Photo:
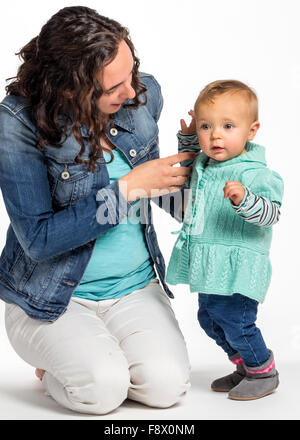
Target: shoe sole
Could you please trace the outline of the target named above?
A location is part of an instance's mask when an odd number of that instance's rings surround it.
[[[215,392],[227,392],[231,391],[232,388],[228,389],[224,389],[216,388],[211,387],[211,390]]]
[[[242,397],[232,396],[228,395],[228,398],[232,400],[247,401],[252,400],[256,400],[262,398],[271,394],[275,391],[277,387],[275,387],[275,388],[262,395],[258,396],[250,397]]]

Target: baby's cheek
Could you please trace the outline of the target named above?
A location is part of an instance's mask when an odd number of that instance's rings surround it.
[[[245,141],[244,136],[236,134],[236,135],[232,137],[231,141],[232,147],[236,150],[238,150],[243,149],[246,143],[246,139]]]
[[[203,151],[207,150],[209,147],[209,141],[206,136],[197,134],[198,139],[199,143],[200,146]]]

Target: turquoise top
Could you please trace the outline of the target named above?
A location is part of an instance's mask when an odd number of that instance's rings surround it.
[[[112,228],[97,238],[92,256],[82,278],[73,295],[84,299],[97,300],[111,299],[121,297],[133,291],[144,287],[149,281],[155,277],[151,258],[144,238],[143,225],[138,221],[139,217],[140,201],[137,201],[133,206],[133,215],[124,219],[120,224]],[[119,151],[113,150],[114,158],[112,162],[107,165],[111,183],[131,171],[131,167]],[[106,162],[110,159],[110,154],[104,154]]]
[[[224,199],[223,188],[228,180],[239,181],[256,194],[281,205],[283,190],[283,181],[277,173],[267,168],[266,164],[264,147],[248,142],[246,146],[246,153],[232,159],[221,162],[213,162],[201,151],[195,160],[191,181],[190,199],[185,214],[183,226],[173,250],[167,272],[167,282],[171,284],[189,284],[191,291],[210,294],[231,295],[235,293],[239,293],[263,303],[270,282],[271,274],[271,265],[269,256],[272,234],[272,226],[261,226],[247,222],[235,212],[228,198]]]

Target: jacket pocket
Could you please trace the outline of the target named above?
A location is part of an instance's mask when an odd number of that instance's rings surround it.
[[[18,244],[13,262],[10,267],[5,277],[10,283],[17,291],[22,292],[22,286],[28,279],[31,275],[37,263],[32,261],[29,257],[27,257],[22,247]]]
[[[73,162],[58,163],[52,160],[48,163],[48,177],[53,204],[59,207],[64,207],[68,205],[73,204],[85,197],[90,193],[93,185],[95,175],[91,172],[87,172],[87,164],[76,164]]]
[[[17,271],[18,273],[18,266],[24,254],[24,251],[22,247],[18,244],[15,253],[15,257],[12,262],[12,263],[8,269],[10,274],[15,274]]]

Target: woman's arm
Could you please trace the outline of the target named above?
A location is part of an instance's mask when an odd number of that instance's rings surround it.
[[[87,197],[55,213],[53,209],[44,153],[35,148],[36,140],[36,135],[31,129],[27,127],[19,116],[0,106],[0,185],[5,205],[14,231],[20,244],[28,256],[35,261],[43,261],[64,253],[85,244],[120,223],[124,217],[128,216],[131,208],[130,198],[124,197],[120,191],[118,181],[99,189],[94,189]],[[175,181],[181,184],[185,179],[182,175],[172,175],[172,164],[181,159],[187,159],[185,154],[171,158],[161,159],[149,162],[145,165],[142,171],[138,170],[139,166],[133,169],[123,180],[127,181],[131,189],[141,189],[148,193],[156,185],[162,188],[172,187]]]

